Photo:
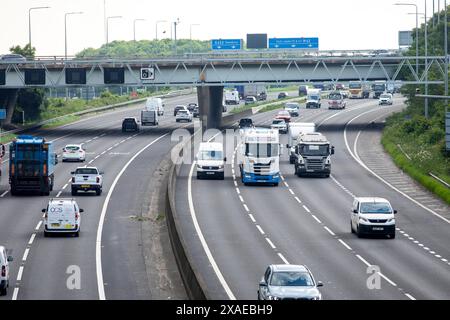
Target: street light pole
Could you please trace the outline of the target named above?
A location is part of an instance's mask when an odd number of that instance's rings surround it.
[[[419,57],[418,59],[419,53],[419,38],[418,19],[418,7],[416,4],[408,3],[396,3],[393,5],[406,6],[414,6],[416,11],[416,73],[419,78]]]
[[[428,23],[427,18],[427,0],[425,0],[425,95],[428,95],[428,51],[427,32],[427,27]],[[425,98],[425,116],[428,120],[429,116],[429,102],[428,98]]]
[[[447,4],[447,0],[444,1],[445,11],[444,17],[445,21],[444,35],[445,39],[444,42],[445,50],[444,48],[445,58],[445,96],[448,96],[449,92],[448,93],[449,80],[448,75],[449,71],[448,66],[449,62],[448,51],[448,17],[447,10],[448,12]],[[445,103],[446,112],[448,112],[448,98],[447,100],[446,98]]]
[[[176,56],[177,54],[177,26],[180,22],[179,18],[176,19],[178,20],[173,23],[174,27],[174,52]]]
[[[29,8],[28,21],[29,19],[29,40],[28,45],[29,43],[30,52],[32,49],[31,34],[31,11],[35,10],[46,9],[51,8],[47,6],[45,7],[35,7]]]
[[[112,19],[118,18],[122,18],[122,16],[109,16],[111,17],[107,17],[106,30],[106,40],[107,40],[106,44],[110,43],[109,42],[109,20]]]
[[[64,25],[65,31],[65,60],[67,60],[67,16],[70,15],[79,14],[83,14],[83,12],[68,12],[70,13],[65,13]]]
[[[134,19],[133,24],[133,40],[136,41],[136,22],[139,21],[145,21],[145,19]]]

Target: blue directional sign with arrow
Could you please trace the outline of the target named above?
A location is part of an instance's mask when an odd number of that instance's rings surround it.
[[[269,38],[269,49],[296,49],[315,50],[319,50],[319,38]]]
[[[211,46],[212,50],[241,50],[242,48],[242,39],[213,39],[215,40],[211,40]]]

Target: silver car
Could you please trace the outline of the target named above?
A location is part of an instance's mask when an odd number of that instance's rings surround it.
[[[258,294],[258,300],[321,300],[322,296],[318,288],[323,286],[321,281],[316,282],[310,270],[305,265],[270,265],[267,269],[259,285]]]

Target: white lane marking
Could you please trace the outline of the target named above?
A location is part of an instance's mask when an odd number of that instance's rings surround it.
[[[383,274],[380,272],[378,272],[378,274],[394,287],[398,287],[397,286],[393,281],[388,278]],[[357,253],[356,257],[359,259],[365,264],[369,267],[373,266],[369,263],[363,258],[359,255]]]
[[[2,195],[1,193],[0,198],[2,198],[6,196],[9,192],[9,190],[5,191]]]
[[[307,206],[303,205],[303,207],[308,213],[312,213],[311,212]]]
[[[133,161],[142,153],[151,146],[159,141],[168,135],[168,133],[161,136],[154,140],[139,151],[129,160],[116,177],[113,183],[110,188],[104,203],[98,225],[96,240],[96,270],[98,291],[100,300],[106,300],[104,285],[103,277],[101,256],[102,236],[103,227],[110,199],[115,188],[119,180],[124,173]]]
[[[252,214],[249,214],[249,216],[253,223],[256,223],[256,220]]]
[[[24,267],[22,266],[20,266],[17,277],[17,280],[18,282],[21,281],[23,274]]]
[[[247,205],[245,204],[243,205],[245,210],[248,212],[250,212],[250,211]]]
[[[326,226],[324,226],[324,229],[333,236],[335,236],[335,233]]]
[[[240,200],[243,204],[245,202],[242,196],[240,194],[239,196]]]
[[[352,251],[352,248],[346,243],[341,239],[338,239],[339,242],[349,250]]]
[[[26,248],[26,249],[23,256],[22,261],[24,261],[24,263],[27,259],[30,249],[31,248]]]
[[[238,185],[237,181],[234,181],[235,188],[236,187],[238,187]],[[234,180],[235,180],[235,179],[234,178]]]
[[[320,224],[322,224],[321,220],[318,218],[316,217],[318,216],[312,215],[313,218]]]
[[[294,191],[291,189],[289,189],[289,192],[292,194],[290,195],[295,195]]]
[[[262,235],[265,235],[265,233],[263,229],[260,227],[262,226],[256,225],[257,228]]]
[[[36,231],[39,230],[42,224],[42,220],[41,222],[40,220],[35,229]]]
[[[240,188],[236,188],[236,192],[240,195],[241,193],[239,189]]]
[[[368,113],[373,112],[379,109],[375,109],[360,114],[349,121],[346,125],[344,129],[344,139],[346,147],[351,156],[359,165],[389,187],[411,201],[424,209],[440,219],[450,224],[450,220],[447,219],[414,199],[385,180],[368,167],[365,163],[360,160],[358,154],[357,149],[353,151],[356,153],[354,154],[350,148],[347,137],[347,130],[349,125],[355,120]]]
[[[290,264],[286,258],[280,253],[278,253],[278,255],[283,262],[287,265],[289,265]]]
[[[92,142],[92,139],[88,139],[90,140],[85,141],[85,143],[88,143]]]
[[[302,202],[296,195],[295,199],[300,205]]]
[[[289,184],[286,182],[284,182],[285,186],[288,188],[289,188]]]
[[[62,189],[63,190],[65,190],[68,186],[68,184],[65,184]]]
[[[62,192],[63,191],[59,191],[57,195],[56,194],[56,198],[59,198],[61,196]]]
[[[28,245],[32,245],[35,239],[36,235],[34,232],[31,236],[30,241],[29,239]]]
[[[406,296],[411,300],[416,300],[413,296],[407,293],[405,293],[405,297]]]
[[[272,249],[276,249],[276,247],[273,243],[269,238],[265,238],[267,242],[268,242]]]
[[[15,286],[12,298],[12,300],[17,300],[18,295],[19,291],[19,289],[20,288],[16,287]]]

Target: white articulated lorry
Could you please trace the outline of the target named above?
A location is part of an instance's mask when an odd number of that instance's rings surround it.
[[[316,132],[316,127],[315,123],[301,123],[297,122],[299,123],[291,123],[289,127],[287,148],[290,149],[289,160],[291,165],[295,163],[296,156],[295,153],[295,146],[300,135],[308,133],[312,133]]]
[[[280,162],[281,148],[278,130],[258,128],[254,128],[246,130],[242,137],[242,140],[239,149],[240,154],[238,160],[242,182],[246,185],[251,184],[271,184],[278,187],[280,180]]]

